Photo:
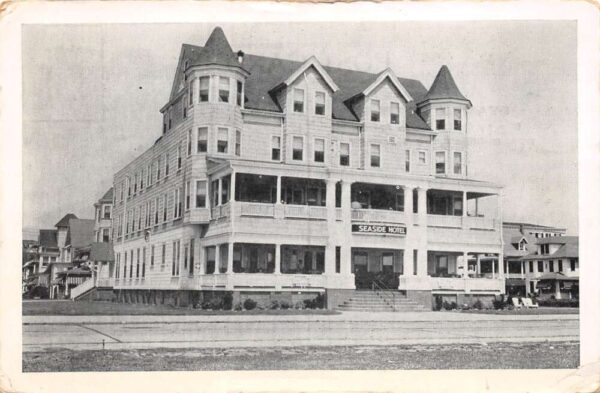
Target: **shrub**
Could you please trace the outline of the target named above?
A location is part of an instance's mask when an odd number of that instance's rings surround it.
[[[304,305],[305,308],[312,309],[320,309],[324,308],[325,302],[325,296],[322,294],[318,294],[315,298],[311,299],[306,299],[303,301]]]
[[[280,308],[280,304],[279,301],[275,300],[273,300],[273,302],[272,300],[269,308],[273,310],[279,309]]]
[[[241,303],[237,303],[234,307],[234,311],[242,311],[243,308]]]
[[[297,309],[304,309],[305,307],[305,303],[301,301],[299,301],[295,303],[294,308]]]
[[[439,311],[442,309],[443,305],[443,301],[441,296],[437,295],[434,298],[434,311]]]
[[[257,304],[257,302],[250,298],[247,298],[243,303],[243,305],[244,309],[248,310],[252,310],[256,308]]]
[[[492,301],[494,309],[497,310],[501,310],[505,308],[506,304],[504,301],[505,300],[501,297],[502,298],[496,298]]]
[[[453,301],[454,302],[451,302],[443,301],[442,305],[445,310],[452,310],[457,308],[457,303]]]
[[[226,293],[223,297],[222,306],[223,310],[230,310],[232,309],[233,301],[233,297],[231,293]]]
[[[289,302],[285,301],[281,301],[280,305],[281,309],[287,309],[291,308],[291,306]]]
[[[223,308],[223,302],[221,299],[215,298],[213,298],[209,301],[210,307],[213,310],[219,310]]]
[[[473,309],[482,310],[484,307],[483,302],[479,299],[473,303],[472,307]]]
[[[202,309],[205,310],[211,309],[211,303],[208,301],[204,301],[201,306]]]
[[[546,300],[538,300],[538,305],[541,307],[574,307],[578,308],[579,306],[579,300],[577,299],[548,299]]]

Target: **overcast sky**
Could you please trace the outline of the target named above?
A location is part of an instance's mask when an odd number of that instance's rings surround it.
[[[511,21],[507,22],[439,22],[351,23],[221,24],[232,47],[248,53],[303,61],[313,54],[325,65],[375,72],[391,67],[399,77],[419,79],[428,89],[442,64],[448,65],[460,90],[474,104],[469,114],[469,174],[471,178],[496,182],[504,186],[502,203],[505,221],[520,221],[564,227],[572,234],[578,234],[577,204],[576,22]],[[167,102],[182,42],[203,46],[215,24],[136,24],[106,25],[31,25],[23,27],[23,222],[24,227],[51,228],[66,213],[71,212],[82,218],[93,218],[93,205],[112,184],[113,174],[150,146],[162,131],[160,108]]]

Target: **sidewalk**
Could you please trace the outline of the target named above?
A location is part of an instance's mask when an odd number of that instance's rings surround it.
[[[209,315],[151,315],[101,316],[97,315],[91,316],[67,316],[61,315],[23,316],[21,321],[25,324],[109,324],[120,323],[124,324],[149,323],[209,323],[232,322],[316,322],[320,323],[333,322],[424,322],[437,321],[441,322],[490,321],[538,321],[579,320],[579,314],[513,315],[501,315],[449,312],[345,312],[335,315]]]

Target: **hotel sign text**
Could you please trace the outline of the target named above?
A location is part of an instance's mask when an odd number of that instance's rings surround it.
[[[352,233],[379,234],[385,234],[401,236],[406,236],[406,226],[397,225],[377,224],[378,225],[364,224],[352,224]]]

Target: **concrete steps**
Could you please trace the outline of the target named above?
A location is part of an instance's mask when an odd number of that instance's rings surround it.
[[[398,292],[394,292],[394,297],[392,298],[391,293],[387,294],[385,292],[365,291],[356,291],[351,298],[345,301],[335,308],[340,311],[353,311],[376,312],[388,312],[392,311],[401,312],[410,312],[427,311],[427,309],[422,305],[405,297]]]

